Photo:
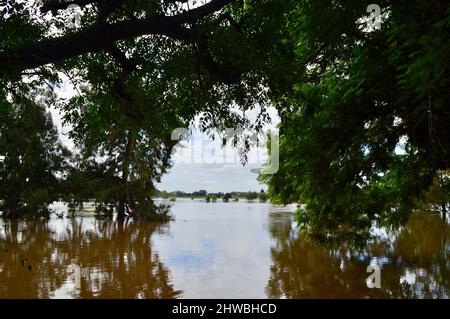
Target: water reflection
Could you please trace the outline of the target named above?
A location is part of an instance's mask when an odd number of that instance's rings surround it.
[[[44,220],[0,220],[0,298],[265,298],[350,298],[448,298],[450,294],[450,225],[443,223],[441,217],[429,215],[414,215],[407,226],[395,232],[378,231],[378,236],[361,250],[345,245],[333,248],[315,245],[303,239],[291,225],[291,207],[282,212],[266,203],[210,203],[188,200],[177,200],[173,207],[175,221],[165,224],[138,221],[121,223],[108,219],[96,219],[91,216]],[[368,264],[381,264],[381,289],[369,289],[366,285]]]
[[[160,260],[159,255],[152,250],[151,238],[153,234],[167,232],[167,225],[145,222],[122,223],[110,220],[98,220],[91,218],[72,218],[47,221],[43,220],[0,220],[0,298],[135,298],[174,298],[180,296],[181,292],[174,289],[170,279],[169,271]]]
[[[448,298],[450,293],[450,244],[449,239],[450,225],[444,223],[438,216],[421,214],[413,216],[407,226],[395,233],[388,235],[385,231],[380,231],[376,240],[371,241],[364,249],[354,250],[350,247],[343,245],[335,249],[331,249],[315,245],[302,239],[293,228],[290,216],[285,213],[269,213],[269,231],[276,243],[271,249],[272,267],[266,290],[268,297],[277,298],[405,298]],[[370,289],[366,287],[367,265],[375,263],[381,265],[381,289]]]

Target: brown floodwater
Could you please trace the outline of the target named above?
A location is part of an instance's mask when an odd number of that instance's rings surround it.
[[[233,203],[208,203],[189,199],[177,201],[172,208],[176,220],[165,224],[130,221],[122,223],[107,219],[98,219],[87,213],[71,218],[12,220],[0,219],[0,298],[397,298],[448,298],[450,294],[450,226],[437,215],[415,214],[404,228],[390,231],[376,229],[377,237],[361,249],[343,245],[331,248],[311,243],[300,236],[291,222],[292,212],[288,209],[280,209],[264,203],[248,203],[244,201]],[[380,265],[381,288],[367,288],[367,265]]]

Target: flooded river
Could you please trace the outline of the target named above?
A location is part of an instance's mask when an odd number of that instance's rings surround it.
[[[292,209],[280,209],[265,203],[229,202],[206,203],[199,200],[178,199],[171,209],[176,220],[164,224],[130,221],[122,223],[108,219],[98,219],[90,215],[49,219],[11,220],[0,219],[0,298],[397,298],[448,298],[450,294],[450,226],[437,215],[414,215],[406,227],[390,232],[379,230],[377,237],[361,250],[344,245],[332,248],[313,244],[300,236],[291,221]],[[380,265],[381,288],[367,288],[368,265]]]

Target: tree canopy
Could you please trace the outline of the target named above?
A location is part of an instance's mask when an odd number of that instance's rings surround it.
[[[380,26],[362,18],[369,1],[298,1],[296,7],[289,15],[285,34],[287,40],[296,42],[297,79],[292,79],[292,89],[274,98],[281,116],[280,169],[276,175],[260,177],[269,183],[269,193],[274,201],[283,204],[294,202],[303,204],[296,215],[298,222],[314,234],[326,238],[334,233],[353,231],[367,232],[373,221],[390,225],[404,223],[437,175],[448,169],[450,164],[450,107],[449,103],[450,9],[447,1],[378,1],[382,11]],[[444,202],[449,203],[449,191]]]

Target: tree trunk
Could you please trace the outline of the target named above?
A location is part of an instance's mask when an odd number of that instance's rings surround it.
[[[128,185],[128,181],[130,172],[129,171],[129,167],[131,162],[131,158],[135,140],[130,129],[127,134],[127,145],[123,155],[122,168],[122,179],[121,177],[122,184],[122,188],[123,192],[121,195],[121,200],[119,201],[118,214],[117,219],[121,220],[125,219],[126,215],[126,205],[129,205],[130,198],[129,194]]]
[[[125,213],[125,202],[122,200],[120,200],[117,209],[117,220],[122,221],[124,220],[126,216]]]

